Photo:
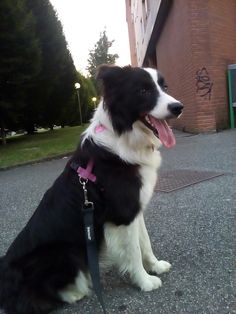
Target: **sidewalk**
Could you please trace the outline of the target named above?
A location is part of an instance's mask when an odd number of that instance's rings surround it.
[[[172,170],[189,170],[212,171],[223,173],[222,176],[206,181],[169,193],[155,192],[146,214],[146,221],[154,251],[160,259],[169,260],[172,264],[172,270],[168,273],[160,276],[163,282],[163,288],[150,292],[140,292],[136,287],[132,286],[128,278],[121,278],[114,269],[102,276],[105,290],[104,296],[108,313],[141,314],[229,314],[236,313],[235,293],[236,289],[235,259],[236,218],[236,129],[213,134],[194,135],[176,132],[177,144],[175,148],[169,150],[162,148],[163,161],[161,171]],[[31,165],[0,172],[0,182],[1,186],[0,197],[0,229],[1,233],[0,250],[0,255],[3,254],[15,236],[27,221],[42,195],[63,168],[67,160],[55,160],[39,164]],[[68,306],[54,313],[63,314],[98,314],[102,313],[95,296],[83,300],[74,306]]]

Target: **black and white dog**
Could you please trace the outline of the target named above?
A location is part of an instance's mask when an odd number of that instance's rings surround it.
[[[20,233],[0,261],[0,305],[7,314],[30,314],[47,313],[65,302],[73,303],[90,294],[91,282],[87,264],[86,248],[81,210],[84,200],[84,194],[76,171],[71,166],[72,162],[85,169],[92,158],[93,162],[92,174],[96,177],[96,182],[87,182],[89,200],[93,201],[95,208],[95,235],[101,260],[112,265],[116,265],[121,273],[128,273],[133,283],[145,292],[159,288],[162,283],[158,277],[149,273],[160,274],[169,270],[171,266],[168,262],[157,260],[153,253],[143,217],[143,213],[152,195],[157,179],[157,170],[162,160],[158,151],[161,144],[171,148],[175,143],[175,138],[165,119],[176,118],[182,113],[183,105],[167,93],[163,77],[156,69],[110,66],[100,66],[98,77],[103,82],[103,97],[95,113],[90,125],[84,133],[78,148],[60,176],[56,180],[51,188],[47,191],[35,212],[25,227]]]

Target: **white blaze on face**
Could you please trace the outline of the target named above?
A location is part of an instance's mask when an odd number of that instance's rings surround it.
[[[168,119],[171,115],[171,114],[168,108],[168,104],[175,103],[179,102],[176,99],[164,92],[158,83],[158,74],[157,70],[148,68],[147,69],[143,69],[145,70],[149,73],[155,84],[158,92],[157,102],[155,106],[152,111],[151,111],[147,114],[147,118],[149,122],[155,128],[158,133],[158,136],[160,140],[165,147],[170,148],[174,146],[176,142],[175,137],[171,129],[168,125],[165,119]]]
[[[169,104],[179,102],[175,98],[169,95],[162,90],[158,83],[158,71],[154,69],[148,68],[143,69],[146,70],[151,76],[155,84],[159,94],[157,100],[157,104],[149,114],[155,118],[160,119],[167,119],[170,115],[170,111],[168,110],[168,106]]]

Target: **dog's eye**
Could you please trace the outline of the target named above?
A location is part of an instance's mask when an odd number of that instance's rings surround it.
[[[163,89],[165,92],[168,92],[168,87],[169,86],[165,85],[164,84]]]
[[[146,94],[147,90],[145,89],[141,89],[140,92],[141,96],[142,95]]]
[[[141,89],[139,93],[141,94],[139,95],[149,95],[150,94],[150,90],[144,88],[142,89]]]

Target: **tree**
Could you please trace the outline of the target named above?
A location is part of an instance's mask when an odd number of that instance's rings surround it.
[[[27,110],[25,113],[25,123],[27,127],[27,131],[31,134],[34,130],[34,125],[38,124],[52,129],[54,124],[59,124],[62,119],[62,115],[66,116],[66,112],[72,104],[71,100],[74,92],[74,83],[76,80],[76,70],[72,58],[68,49],[66,40],[63,31],[61,23],[58,18],[54,9],[49,0],[27,0],[30,7],[36,20],[36,31],[41,45],[42,53],[42,68],[29,94],[28,101]]]
[[[17,128],[20,122],[25,106],[26,93],[36,75],[38,74],[41,64],[41,51],[35,31],[35,20],[27,6],[25,0],[0,0],[0,40],[1,44],[0,55],[0,119],[2,142],[6,144],[4,128]]]
[[[95,87],[91,79],[92,78],[86,77],[79,72],[77,72],[77,81],[80,85],[79,94],[81,108],[82,114],[82,119],[83,123],[84,123],[88,122],[91,117],[94,110],[94,104],[92,100],[92,98],[97,96],[96,88]],[[68,116],[67,121],[69,121],[69,125],[78,125],[80,122],[80,114],[79,110],[77,94],[75,92],[74,94],[74,103]]]
[[[100,37],[96,44],[95,43],[94,49],[90,50],[89,55],[88,61],[88,65],[87,69],[90,75],[93,79],[94,80],[96,75],[97,67],[102,64],[114,64],[117,58],[119,57],[118,54],[112,54],[108,53],[109,49],[111,48],[114,41],[114,40],[109,41],[105,29],[104,31],[100,33]]]
[[[91,78],[87,78],[83,76],[83,75],[79,73],[80,80],[81,84],[81,108],[82,112],[83,122],[88,122],[91,117],[92,113],[94,109],[94,104],[92,100],[92,97],[96,97],[97,95],[96,89]]]

